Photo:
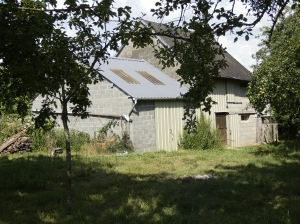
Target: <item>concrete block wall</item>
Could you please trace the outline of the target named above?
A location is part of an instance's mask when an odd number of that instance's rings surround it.
[[[90,99],[92,103],[91,107],[87,109],[88,112],[101,115],[113,115],[121,117],[123,115],[127,115],[132,107],[133,103],[131,99],[128,99],[127,95],[117,87],[111,87],[111,83],[106,80],[102,82],[97,83],[99,84],[89,86],[90,94]],[[81,119],[80,117],[75,117],[69,114],[69,128],[88,133],[93,139],[94,135],[94,131],[98,132],[103,126],[113,119],[113,117],[97,117],[91,116],[85,119]],[[114,132],[119,135],[126,130],[126,126],[123,119],[122,123],[118,118],[114,118],[119,121],[120,126],[116,126],[113,129]],[[43,98],[39,95],[34,101],[32,106],[33,110],[40,109]],[[59,128],[63,128],[62,122],[60,116],[58,116],[56,121]],[[58,112],[63,111],[58,103],[58,108],[54,109]],[[68,111],[71,113],[71,110]]]
[[[154,101],[138,101],[138,102],[134,109],[132,114],[131,115],[132,122],[130,125],[130,134],[132,137],[133,144],[135,148],[135,151],[140,152],[145,152],[156,151],[156,142],[155,115],[155,108]]]
[[[124,119],[115,118],[118,123],[118,125],[113,128],[113,132],[120,135],[130,127],[129,133],[135,150],[137,152],[143,152],[154,151],[156,150],[155,131],[155,118],[154,101],[142,101],[137,103],[136,107],[131,115],[132,123],[128,124]],[[90,85],[90,99],[92,102],[92,106],[87,110],[92,113],[103,115],[113,115],[117,116],[128,115],[133,106],[133,100],[128,98],[127,94],[114,85],[113,89],[110,82],[105,80],[95,85]],[[106,124],[114,118],[112,117],[97,117],[91,116],[85,119],[69,115],[69,128],[88,133],[94,139],[94,131],[98,136],[98,131]],[[40,109],[43,98],[39,96],[34,100],[32,108],[34,109]],[[59,115],[56,120],[58,128],[63,128],[63,124]],[[55,110],[61,113],[61,109],[60,107]]]
[[[245,121],[241,120],[241,115],[239,115],[239,144],[240,146],[244,146],[254,144],[257,140],[256,133],[256,129],[257,119],[255,116],[255,114],[250,114],[249,117],[249,119]]]

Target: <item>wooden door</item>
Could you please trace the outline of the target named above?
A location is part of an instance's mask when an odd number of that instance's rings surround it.
[[[227,144],[227,132],[226,117],[226,113],[217,113],[216,116],[216,126],[224,140],[224,144]]]

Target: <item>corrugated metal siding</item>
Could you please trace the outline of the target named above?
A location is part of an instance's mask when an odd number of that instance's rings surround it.
[[[212,100],[213,100],[219,104],[212,105],[211,112],[210,114],[206,112],[205,111],[205,115],[212,121],[212,127],[215,128],[216,126],[216,124],[215,113],[226,112],[229,110],[226,107],[226,88],[225,81],[223,80],[217,80],[216,83],[213,93],[208,96],[212,98]],[[199,117],[200,117],[201,111],[201,109],[197,109],[196,112],[196,116]]]
[[[228,146],[235,147],[239,146],[239,115],[237,114],[231,114],[227,116],[228,129],[227,137],[228,135]]]
[[[211,113],[219,112],[223,112],[227,111],[226,104],[226,89],[225,82],[223,81],[217,81],[216,84],[215,88],[212,94],[209,95],[214,101],[218,103],[218,104],[213,105]]]
[[[180,137],[182,133],[184,122],[182,119],[183,115],[183,101],[155,101],[155,113],[156,135],[156,146],[158,150],[163,150],[170,151],[177,150]]]
[[[233,102],[236,101],[235,98],[235,91],[237,90],[235,90],[237,83],[233,81],[226,80],[225,83],[227,91],[227,100],[225,101],[229,102]]]

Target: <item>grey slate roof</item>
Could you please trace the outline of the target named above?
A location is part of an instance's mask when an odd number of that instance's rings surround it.
[[[228,67],[224,69],[219,71],[220,78],[236,79],[238,80],[251,81],[251,73],[241,64],[233,57],[227,52],[224,54]],[[143,20],[143,25],[147,26],[149,22],[153,28],[157,31],[166,29],[166,25],[145,20]],[[158,36],[158,39],[160,39],[162,43],[168,45],[168,46],[172,46],[174,45],[173,38],[162,36]],[[220,59],[221,56],[216,57]]]
[[[126,93],[131,97],[138,99],[172,99],[181,98],[181,94],[187,93],[188,89],[186,87],[182,86],[178,82],[171,78],[161,71],[150,64],[144,60],[136,59],[130,59],[124,58],[112,57],[108,59],[108,63],[103,63],[100,67],[102,76]],[[111,69],[118,69],[123,71],[130,76],[139,82],[139,84],[130,84],[113,72]],[[148,73],[163,83],[165,85],[156,85],[149,81],[137,72],[135,71],[144,71]]]

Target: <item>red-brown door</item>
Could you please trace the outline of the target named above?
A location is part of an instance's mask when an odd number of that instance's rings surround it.
[[[216,116],[216,126],[219,131],[220,132],[222,137],[223,137],[224,143],[225,144],[227,144],[227,132],[226,117],[226,113],[217,113]]]

